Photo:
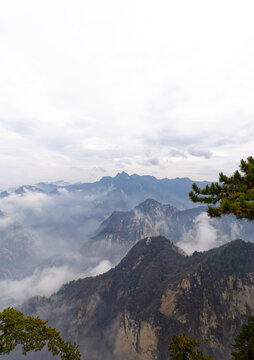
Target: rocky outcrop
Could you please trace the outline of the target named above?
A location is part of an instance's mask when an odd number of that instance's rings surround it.
[[[90,245],[96,247],[104,244],[105,248],[110,250],[117,246],[129,248],[141,239],[150,236],[157,236],[162,235],[175,242],[181,247],[188,249],[188,243],[192,249],[199,248],[201,242],[204,244],[202,249],[209,249],[217,244],[221,245],[238,237],[254,242],[254,224],[246,220],[239,220],[232,216],[218,218],[208,219],[205,213],[207,207],[201,206],[186,210],[179,210],[175,207],[170,205],[165,205],[152,199],[147,199],[131,210],[129,211],[115,211],[105,220],[101,224],[95,234],[90,241],[84,245],[83,250],[85,253]],[[206,239],[210,246],[206,244]]]
[[[158,358],[158,341],[157,328],[152,324],[142,320],[139,324],[132,319],[130,313],[124,312],[122,320],[118,330],[114,347],[114,356],[120,359],[124,353],[125,358],[134,359],[146,360],[147,359],[152,359],[154,360]]]
[[[49,298],[32,299],[21,307],[27,313],[49,319],[50,323],[60,329],[66,338],[77,341],[86,360],[167,360],[169,355],[167,347],[172,335],[182,333],[200,339],[202,350],[218,359],[230,358],[231,346],[234,338],[249,315],[254,313],[254,245],[237,240],[219,248],[201,253],[196,252],[191,256],[184,256],[175,245],[162,236],[140,240],[116,267],[105,274],[96,277],[77,280],[63,286],[59,292]]]
[[[170,230],[174,231],[176,224],[171,219],[175,214],[180,212],[176,208],[170,205],[164,205],[152,199],[147,199],[130,211],[116,211],[112,213],[110,217],[105,220],[100,226],[92,240],[93,242],[104,241],[108,248],[115,244],[131,246],[141,239],[149,236],[168,235]]]

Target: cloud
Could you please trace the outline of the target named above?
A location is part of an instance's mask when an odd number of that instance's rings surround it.
[[[146,160],[142,163],[145,165],[148,166],[155,166],[159,165],[159,159],[157,158],[151,158]]]
[[[172,157],[177,157],[186,158],[186,157],[185,153],[176,149],[172,149],[171,151],[170,149],[169,156]]]
[[[80,249],[94,233],[100,223],[111,210],[107,207],[103,208],[103,197],[105,193],[93,195],[80,192],[72,193],[59,188],[59,194],[51,195],[27,191],[22,195],[14,193],[8,197],[1,199],[1,208],[4,214],[0,219],[0,270],[2,282],[0,288],[0,303],[10,304],[19,302],[30,296],[35,295],[38,290],[40,294],[48,294],[43,290],[47,288],[50,293],[56,290],[62,283],[81,276],[94,276],[109,269],[112,265],[109,261],[104,248],[97,249],[96,255],[88,257],[84,254],[80,254]],[[24,295],[18,295],[20,290]]]
[[[197,157],[205,157],[203,158],[207,159],[211,158],[212,154],[212,152],[206,149],[194,148],[190,148],[188,151],[190,155]]]
[[[245,220],[237,220],[233,215],[229,215],[221,218],[212,218],[208,217],[207,213],[203,212],[194,219],[192,228],[188,231],[184,230],[182,234],[181,238],[177,243],[178,246],[183,249],[186,253],[190,254],[196,251],[205,251],[222,245],[228,242],[239,238],[245,241],[254,241],[253,232],[253,224]]]
[[[94,169],[93,170],[97,172],[104,172],[104,173],[108,170],[106,168],[102,167],[94,167]]]
[[[233,222],[231,225],[231,237],[234,239],[243,238],[243,224],[242,224],[238,222]],[[248,241],[252,240],[253,239],[248,239]]]
[[[173,177],[180,176],[214,178],[220,170],[230,171],[237,166],[240,157],[245,157],[252,153],[253,145],[253,129],[251,125],[254,113],[251,94],[254,84],[254,59],[249,46],[252,40],[251,1],[239,10],[239,6],[228,1],[216,12],[217,6],[211,9],[207,3],[199,1],[191,6],[187,0],[180,3],[163,1],[156,7],[150,2],[141,1],[138,6],[131,0],[124,9],[114,1],[93,3],[77,1],[70,12],[68,2],[55,1],[53,5],[47,0],[39,8],[28,0],[22,8],[18,1],[14,0],[11,4],[7,2],[2,6],[0,15],[1,29],[0,40],[3,55],[0,60],[1,83],[0,88],[0,150],[1,182],[6,186],[63,178],[68,181],[97,180],[103,173],[102,168],[106,168],[109,175],[116,173],[120,164],[125,171],[145,174],[148,165],[141,162],[150,148],[155,159],[160,159],[160,166],[151,166],[152,175],[164,177],[171,173]],[[172,147],[177,151],[169,156],[172,162],[167,162],[168,152]],[[178,168],[173,161],[182,161]],[[102,171],[93,171],[94,165]]]
[[[43,295],[48,296],[59,289],[62,284],[74,279],[77,274],[75,274],[66,266],[61,267],[53,267],[47,268],[42,270],[36,269],[32,275],[24,278],[20,280],[8,280],[0,281],[1,300],[1,304],[5,306],[12,301],[16,305],[35,295]]]
[[[197,216],[194,221],[195,225],[194,229],[187,231],[183,232],[181,240],[176,245],[183,249],[187,254],[191,254],[195,251],[203,251],[211,249],[216,247],[222,244],[224,239],[218,239],[218,235],[215,227],[211,223],[209,218],[206,212],[204,212]]]
[[[149,144],[155,146],[159,148],[165,147],[169,148],[173,146],[177,146],[177,149],[180,149],[188,145],[192,145],[196,143],[198,143],[202,141],[202,139],[199,133],[196,133],[182,134],[181,131],[174,129],[174,124],[172,127],[172,131],[171,131],[166,128],[157,130],[156,133],[145,136],[142,140],[147,144]]]
[[[49,296],[58,291],[62,284],[67,283],[67,282],[88,276],[95,276],[103,273],[109,270],[113,265],[107,260],[102,260],[94,267],[90,267],[84,272],[78,272],[73,268],[66,265],[57,267],[58,266],[53,266],[40,269],[39,267],[35,269],[32,275],[23,278],[19,280],[6,280],[0,281],[0,306],[3,308],[10,305],[13,306],[20,304],[32,297],[40,295],[43,296]]]
[[[59,245],[62,250],[75,249],[79,248],[93,232],[96,227],[99,223],[100,219],[96,220],[96,216],[92,216],[93,203],[97,200],[95,195],[88,195],[77,193],[71,193],[63,189],[59,195],[49,195],[42,193],[28,192],[23,196],[15,194],[1,200],[1,208],[8,218],[10,220],[20,223],[31,233],[35,240],[38,251],[43,256],[44,252],[48,253],[50,248],[51,253],[53,254],[59,251]]]
[[[104,273],[112,268],[113,265],[112,265],[110,261],[106,260],[102,260],[98,265],[93,268],[88,269],[87,273],[86,271],[86,276],[96,276],[100,274]]]
[[[9,217],[5,216],[0,216],[0,229],[5,231],[7,229],[13,224],[13,219]]]

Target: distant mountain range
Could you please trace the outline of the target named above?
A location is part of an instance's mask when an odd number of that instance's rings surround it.
[[[115,268],[100,276],[73,281],[63,286],[60,291],[49,298],[41,297],[32,299],[22,306],[22,310],[27,313],[49,319],[50,324],[57,327],[68,339],[77,341],[85,360],[167,360],[169,356],[167,347],[172,335],[184,333],[188,336],[200,339],[202,350],[220,360],[229,358],[234,338],[249,315],[254,313],[254,244],[237,240],[215,249],[201,253],[196,252],[191,256],[186,256],[171,242],[164,237],[158,237],[149,237],[138,242]]]
[[[107,176],[96,182],[92,183],[86,183],[70,184],[60,181],[52,183],[47,183],[41,182],[34,185],[24,185],[16,189],[9,191],[1,191],[0,198],[8,197],[12,192],[21,195],[30,192],[46,193],[52,195],[59,194],[63,190],[70,192],[80,192],[84,194],[96,195],[100,197],[100,204],[112,211],[117,210],[126,210],[131,208],[148,198],[152,198],[163,203],[169,203],[181,209],[193,207],[193,203],[189,200],[188,195],[193,182],[190,178],[162,179],[158,179],[152,176],[140,176],[136,174],[129,175],[123,171],[114,177]],[[197,184],[201,188],[210,183],[206,181],[198,181]]]

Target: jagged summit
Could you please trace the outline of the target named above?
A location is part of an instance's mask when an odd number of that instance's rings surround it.
[[[157,212],[160,212],[160,215],[169,215],[177,212],[178,210],[176,207],[172,206],[169,204],[166,205],[159,202],[151,198],[149,198],[147,199],[135,207],[135,210],[142,212],[144,214],[149,214],[153,215]]]
[[[163,204],[152,198],[148,198],[129,211],[115,211],[107,218],[102,222],[92,238],[93,241],[104,243],[108,249],[115,244],[129,247],[135,244],[139,240],[148,236],[155,236],[162,235],[176,243],[180,242],[188,252],[188,245],[192,238],[194,243],[197,236],[205,248],[206,236],[205,232],[198,232],[204,226],[210,226],[210,228],[218,239],[218,243],[222,244],[236,238],[236,234],[244,239],[253,241],[253,223],[245,221],[240,221],[231,216],[223,217],[216,219],[206,219],[206,206],[200,206],[195,208],[184,210],[179,210],[173,206]],[[187,243],[186,247],[183,240],[186,239]]]
[[[173,256],[176,256],[179,261],[185,257],[181,249],[178,248],[174,243],[163,236],[154,236],[150,237],[147,237],[138,241],[131,249],[125,257],[119,264],[116,268],[121,268],[122,264],[128,264],[129,268],[135,265],[137,261],[141,263],[143,260],[147,263],[155,261],[155,255],[157,259],[161,261],[164,259],[168,259]]]
[[[167,207],[167,205],[162,204],[158,201],[154,199],[150,198],[148,198],[135,207],[135,209],[140,210],[142,210],[144,213],[147,209],[159,207],[162,208]]]
[[[136,208],[139,208],[149,206],[161,206],[162,204],[156,200],[151,198],[149,198],[143,201],[143,202],[136,206]]]
[[[124,171],[117,173],[117,175],[113,178],[125,178],[125,179],[130,177],[130,175],[129,175]]]
[[[170,205],[164,205],[153,199],[149,198],[144,201],[134,208],[133,210],[124,212],[122,211],[115,211],[104,221],[102,223],[96,232],[93,239],[97,241],[104,240],[110,245],[116,243],[124,245],[132,245],[142,238],[149,236],[163,235],[167,234],[167,223],[166,225],[167,218],[171,217],[179,211],[176,208]]]

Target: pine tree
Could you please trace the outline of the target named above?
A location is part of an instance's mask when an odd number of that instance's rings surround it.
[[[254,220],[254,158],[250,156],[246,161],[242,159],[240,165],[240,173],[237,169],[234,174],[228,177],[222,173],[219,174],[219,182],[212,183],[210,186],[208,185],[203,189],[199,188],[196,183],[192,183],[192,190],[189,194],[190,198],[194,203],[199,202],[209,204],[207,212],[210,217],[217,217],[228,214],[234,214],[238,219],[245,218],[249,220]],[[214,205],[218,203],[218,207]]]
[[[180,335],[173,335],[170,343],[168,347],[168,349],[170,352],[170,360],[211,360],[211,357],[208,356],[204,354],[201,351],[194,349],[199,346],[199,341],[195,339],[187,337],[184,333]]]
[[[235,340],[235,344],[232,346],[236,349],[235,350],[232,354],[234,359],[237,360],[253,360],[254,358],[254,317],[250,316],[248,319],[248,323],[243,325],[241,331],[237,336]]]

